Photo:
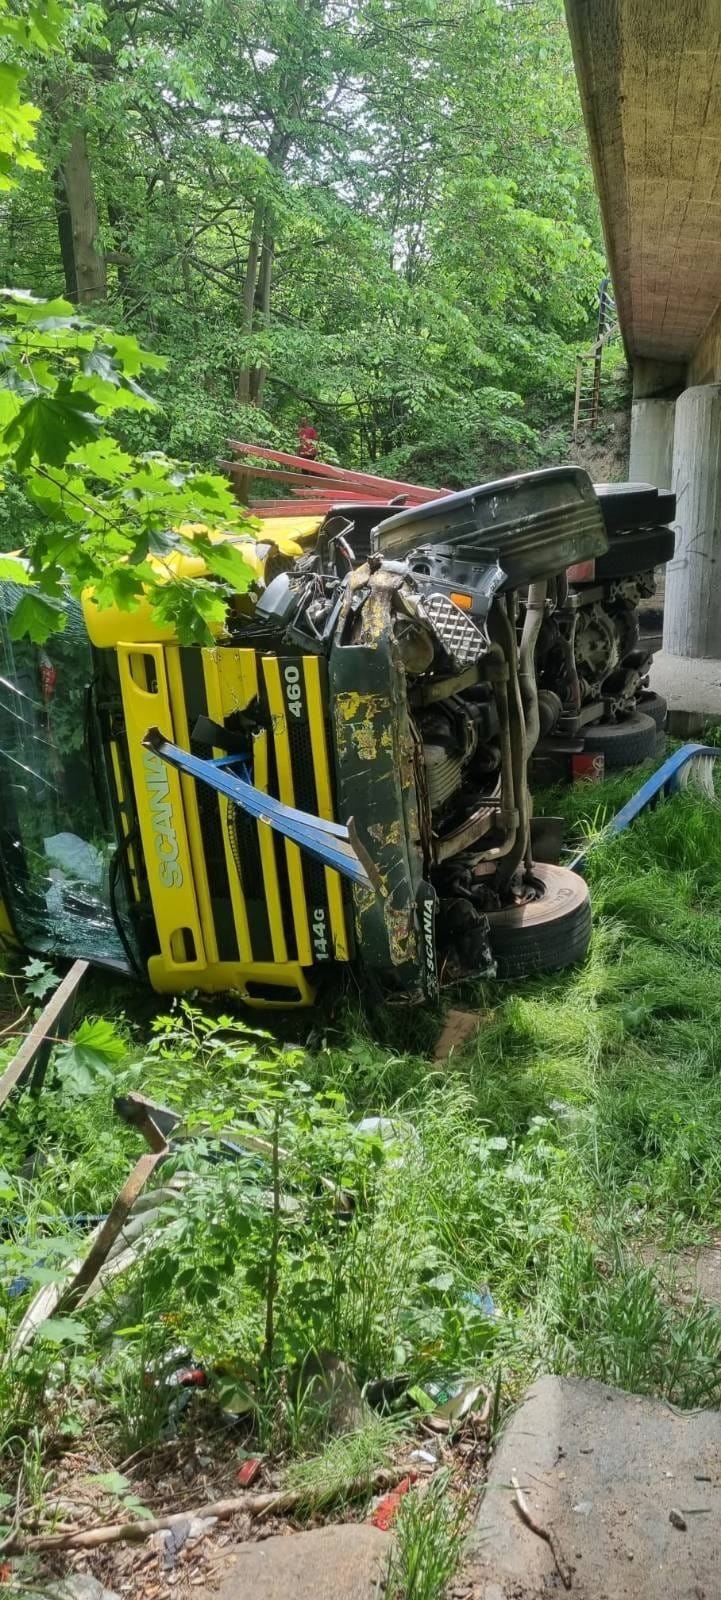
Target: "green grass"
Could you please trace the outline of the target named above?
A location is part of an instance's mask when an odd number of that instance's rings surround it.
[[[349,1433],[330,1438],[320,1455],[297,1459],[288,1466],[284,1475],[282,1488],[300,1494],[298,1515],[312,1514],[321,1509],[332,1509],[347,1501],[350,1485],[357,1499],[369,1498],[376,1473],[391,1463],[402,1439],[398,1422],[369,1414],[365,1426]]]
[[[424,1488],[422,1492],[408,1495],[403,1499],[395,1528],[394,1548],[389,1561],[385,1590],[388,1600],[440,1600],[456,1570],[462,1555],[468,1515],[468,1498],[451,1495],[450,1473],[440,1471]]]
[[[476,1036],[447,1064],[428,1060],[436,1026],[426,1014],[374,1016],[374,1033],[359,1008],[323,1012],[315,1050],[277,1049],[269,1033],[233,1019],[176,1010],[148,1041],[146,1017],[116,1078],[69,1102],[47,1088],[38,1104],[19,1096],[0,1128],[5,1213],[31,1218],[1,1243],[0,1344],[4,1349],[26,1300],[7,1297],[7,1280],[46,1252],[49,1235],[67,1241],[66,1211],[107,1206],[143,1143],[111,1114],[112,1089],[132,1087],[186,1109],[194,1126],[182,1196],[168,1211],[163,1236],[126,1277],[75,1317],[84,1336],[0,1367],[0,1403],[6,1440],[43,1419],[52,1438],[62,1423],[58,1393],[76,1394],[79,1426],[98,1435],[113,1462],[159,1436],[166,1418],[142,1374],[164,1349],[185,1344],[218,1375],[208,1394],[203,1425],[229,1427],[217,1410],[236,1402],[251,1440],[308,1464],[309,1484],[327,1482],[329,1499],[384,1458],[387,1441],[369,1428],[361,1441],[325,1444],[327,1428],[315,1405],[298,1402],[299,1380],[312,1353],[328,1349],[347,1362],[359,1383],[404,1372],[417,1381],[444,1374],[478,1373],[491,1387],[500,1368],[506,1395],[543,1368],[592,1376],[686,1406],[721,1404],[721,1315],[700,1303],[684,1304],[640,1256],[641,1245],[674,1246],[715,1234],[721,1218],[721,807],[690,791],[644,815],[627,833],[599,846],[588,859],[596,925],[590,955],[582,969],[522,984],[483,984],[473,997],[483,1017]],[[268,1344],[269,1253],[275,1227],[268,1160],[210,1166],[203,1155],[216,1130],[230,1124],[270,1140],[276,1116],[282,1150],[272,1348]],[[546,809],[563,808],[575,837],[591,836],[639,783],[637,774],[597,789],[575,789],[546,797]],[[399,1593],[412,1567],[421,1600],[439,1589],[425,1589],[428,1540],[411,1507],[404,1576],[393,1578]],[[392,1118],[396,1135],[391,1146],[356,1135],[357,1117],[377,1112]],[[425,1497],[433,1543],[444,1549],[443,1510]],[[472,1297],[487,1283],[502,1314],[489,1320]],[[38,1177],[17,1177],[33,1148],[45,1162]],[[340,1193],[353,1195],[352,1213],[340,1206]]]

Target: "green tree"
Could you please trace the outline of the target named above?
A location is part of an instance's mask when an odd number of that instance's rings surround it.
[[[95,326],[62,299],[43,300],[24,290],[5,290],[0,305],[0,457],[19,475],[31,501],[48,519],[31,525],[21,557],[0,557],[0,577],[26,589],[11,617],[11,634],[41,643],[65,624],[61,600],[65,585],[78,595],[90,587],[98,605],[112,603],[131,610],[146,592],[163,620],[175,622],[184,638],[210,639],[211,624],[224,621],[228,595],[247,587],[251,569],[231,543],[210,541],[211,529],[246,530],[226,481],[158,456],[132,457],[107,431],[106,421],[118,410],[147,410],[155,404],[137,380],[144,369],[164,367],[165,360],[142,349],[131,335]],[[10,190],[18,183],[17,171],[38,166],[34,148],[37,111],[21,97],[29,52],[50,55],[58,47],[65,18],[55,0],[33,0],[17,13],[2,0],[0,31],[7,57],[0,71],[0,151],[4,152],[3,185]],[[189,581],[176,573],[170,558],[184,541],[183,523],[198,522],[193,541],[215,579]]]
[[[293,446],[300,417],[311,413],[325,447],[344,459],[451,484],[534,461],[539,430],[568,404],[576,345],[589,336],[602,261],[596,208],[561,0],[287,0],[178,0],[171,8],[161,0],[71,1],[71,22],[62,53],[33,74],[44,115],[39,136],[45,171],[28,173],[8,203],[0,260],[6,280],[100,305],[104,320],[171,358],[153,381],[162,409],[118,414],[112,428],[126,449],[163,449],[210,465],[227,434]]]

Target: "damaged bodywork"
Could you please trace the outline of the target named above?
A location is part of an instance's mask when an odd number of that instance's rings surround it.
[[[48,948],[53,917],[65,916],[72,945],[73,882],[47,883],[48,839],[25,840],[25,792],[39,774],[37,751],[50,749],[65,797],[65,859],[93,863],[108,938],[98,942],[101,958],[146,976],[158,990],[235,990],[250,1006],[308,1005],[328,967],[353,961],[400,999],[434,1001],[443,981],[504,970],[509,915],[521,948],[524,906],[536,908],[525,937],[536,966],[540,901],[553,928],[569,916],[558,886],[533,865],[527,765],[541,727],[534,655],[558,571],[601,555],[608,546],[598,499],[581,468],[552,468],[411,505],[331,509],[315,519],[300,518],[284,553],[268,522],[255,592],[231,608],[213,647],[186,646],[144,617],[133,633],[126,613],[85,608],[82,738],[86,827],[64,776],[57,697],[80,681],[55,669],[49,701],[29,659],[21,685],[7,627],[13,600],[3,585],[6,651],[0,721],[1,759],[7,775],[23,771],[17,804],[0,846],[4,903],[9,927],[28,948]],[[547,965],[564,965],[586,946],[590,924],[586,905],[573,906],[579,930],[569,944],[549,938]],[[33,901],[34,926],[21,913]]]

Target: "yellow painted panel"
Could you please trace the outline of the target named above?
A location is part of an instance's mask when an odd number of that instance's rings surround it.
[[[206,965],[204,944],[194,882],[179,774],[141,744],[146,732],[155,725],[171,740],[175,734],[161,645],[144,643],[141,652],[126,642],[119,644],[117,652],[122,699],[137,812],[154,918],[163,960],[176,975],[183,971],[197,975]],[[183,932],[187,929],[195,948],[191,954]],[[151,661],[153,682],[149,686],[145,666]]]
[[[181,785],[196,892],[207,960],[210,964],[218,961],[218,949],[201,827],[196,780],[187,774],[180,774]],[[175,646],[168,646],[164,652],[176,741],[183,750],[190,750],[190,739],[179,649]]]
[[[255,695],[257,686],[254,651],[202,649],[202,658],[208,713],[211,719],[222,724],[229,713],[224,703],[223,680],[231,666],[235,667],[232,692],[235,702],[232,709],[242,709]],[[253,958],[246,904],[230,839],[228,824],[229,801],[225,796],[217,795],[221,820],[221,828],[235,928],[241,962],[250,963]],[[214,749],[214,756],[226,755],[226,751]]]
[[[0,948],[17,948],[17,942],[7,910],[3,901],[0,898]]]
[[[279,799],[290,806],[295,806],[294,785],[285,704],[281,682],[279,661],[274,657],[262,657],[262,663],[272,721],[272,728],[278,777]],[[300,850],[294,843],[284,840],[298,955],[301,964],[310,965],[313,961],[305,886],[303,876]]]
[[[164,642],[177,642],[174,626],[160,624],[153,615],[149,600],[143,595],[132,613],[114,606],[99,608],[94,602],[92,588],[81,596],[85,624],[91,641],[97,648],[115,648],[119,643]],[[320,516],[291,516],[286,518],[260,520],[257,539],[243,535],[229,539],[260,580],[263,575],[268,544],[290,559],[299,556],[312,543],[323,520]],[[182,578],[206,577],[207,569],[204,559],[188,549],[175,549],[162,559],[151,556],[148,563],[158,571]],[[196,531],[208,532],[203,524],[182,524],[179,530],[190,541]],[[212,543],[229,541],[227,533],[210,531],[209,537]],[[219,637],[225,632],[224,622],[209,623],[214,636]]]
[[[131,830],[131,823],[128,811],[121,764],[116,740],[110,740],[111,761],[123,835],[126,840]],[[140,894],[136,856],[133,845],[127,847],[127,858],[134,899],[138,902]]]
[[[267,823],[258,822],[257,827],[260,853],[274,960],[282,963],[287,961],[287,945],[285,935],[273,835],[273,831]],[[264,729],[255,734],[253,744],[253,772],[255,786],[264,793],[268,793],[268,734]]]
[[[303,657],[303,669],[306,687],[306,697],[319,816],[324,820],[335,821],[325,728],[319,659],[314,656]],[[340,877],[338,873],[325,867],[325,881],[335,960],[347,961],[350,955]]]
[[[219,993],[231,991],[237,993],[246,1005],[262,1009],[287,1009],[293,1006],[303,1007],[313,1005],[317,990],[299,964],[254,963],[246,965],[226,962],[219,962],[204,971],[200,985],[206,992]],[[161,958],[152,958],[147,965],[151,984],[159,993],[176,993],[196,987],[198,980],[189,972],[169,969]],[[289,991],[276,1000],[271,997],[274,986]],[[262,985],[268,993],[261,998],[254,986]]]

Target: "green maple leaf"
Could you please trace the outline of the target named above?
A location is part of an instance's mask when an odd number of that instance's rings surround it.
[[[27,635],[34,644],[43,645],[52,634],[64,630],[66,623],[66,617],[61,605],[35,592],[23,595],[9,620],[9,632],[12,639],[17,640]]]
[[[195,550],[202,555],[209,570],[229,584],[235,592],[244,593],[255,579],[256,575],[237,547],[229,540],[216,543],[204,539],[195,542]]]
[[[87,1342],[87,1331],[82,1323],[73,1318],[52,1317],[44,1320],[38,1327],[36,1338],[43,1343],[60,1344],[69,1343],[82,1344]]]
[[[27,567],[23,562],[12,556],[0,554],[0,582],[12,582],[25,587],[31,582]]]
[[[33,397],[24,404],[6,430],[5,441],[15,447],[15,463],[19,471],[27,470],[35,456],[43,465],[62,466],[72,449],[82,443],[95,439],[100,424],[92,414],[95,404],[91,396],[74,392],[69,384],[61,383],[53,395],[41,395]]]
[[[133,336],[107,332],[106,341],[114,352],[117,363],[126,377],[137,377],[144,367],[152,368],[156,370],[163,370],[168,366],[167,358],[143,350]]]

